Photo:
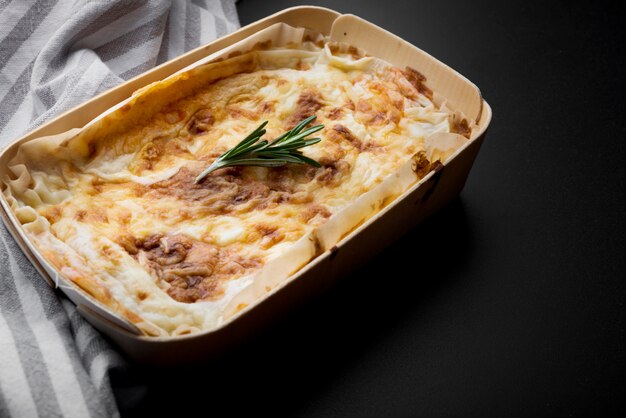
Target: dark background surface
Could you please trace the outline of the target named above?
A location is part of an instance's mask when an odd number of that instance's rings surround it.
[[[376,416],[401,415],[448,416],[573,415],[580,416],[624,412],[625,381],[626,171],[626,125],[624,47],[626,17],[618,12],[617,3],[591,2],[583,7],[564,2],[332,1],[309,2],[360,16],[387,29],[432,54],[476,83],[493,109],[494,119],[461,197],[326,293],[207,368],[172,372],[134,370],[134,378],[148,385],[144,401],[119,405],[126,414],[202,412],[208,416],[223,411],[257,414],[329,416],[343,415]],[[244,25],[298,2],[282,0],[239,1],[240,22]],[[129,377],[116,384],[122,394]]]

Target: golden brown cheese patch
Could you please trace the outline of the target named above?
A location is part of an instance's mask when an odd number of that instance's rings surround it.
[[[404,102],[401,97],[393,97],[393,91],[389,87],[391,86],[378,82],[368,82],[367,86],[373,96],[359,100],[356,104],[356,117],[366,125],[382,126],[390,123],[397,124],[403,118]]]
[[[96,223],[109,223],[108,217],[104,208],[100,207],[92,207],[87,209],[80,209],[76,212],[75,217],[77,221],[95,224]]]
[[[337,124],[332,127],[331,137],[343,139],[349,143],[360,152],[372,151],[379,147],[372,141],[368,141],[364,142],[353,134],[350,129],[341,124]]]
[[[137,175],[141,175],[145,171],[151,171],[157,168],[161,164],[167,165],[169,160],[173,157],[183,157],[190,158],[192,157],[187,149],[180,140],[171,138],[164,136],[157,136],[157,137],[145,143],[135,155],[128,168],[130,172]]]
[[[221,296],[223,292],[222,286],[224,281],[236,278],[261,266],[261,262],[256,259],[247,258],[226,249],[199,241],[183,235],[165,235],[158,234],[141,239],[136,239],[133,246],[129,247],[129,253],[157,279],[159,283],[173,299],[181,302],[190,303],[200,300],[210,300]]]
[[[311,204],[306,207],[303,212],[300,213],[301,219],[305,222],[310,222],[314,218],[318,217],[324,220],[331,216],[331,212],[327,208],[322,205],[318,204]]]
[[[250,171],[242,167],[231,167],[208,176],[199,183],[195,183],[195,179],[199,172],[182,167],[175,175],[168,179],[153,184],[149,186],[139,186],[136,193],[156,201],[164,197],[175,197],[185,204],[200,206],[204,214],[223,214],[261,209],[289,202],[303,203],[309,201],[310,197],[305,194],[297,193],[297,180],[290,176],[270,176],[266,179],[256,179],[246,173]]]
[[[313,88],[309,88],[309,89],[301,93],[298,99],[296,109],[287,120],[285,127],[287,129],[291,129],[303,120],[315,114],[319,109],[323,107],[321,96],[317,90]]]
[[[426,96],[431,100],[433,99],[433,92],[424,84],[427,80],[425,76],[418,71],[412,68],[407,66],[403,72],[403,73],[406,78],[415,88],[418,92]]]
[[[471,128],[468,122],[465,118],[454,117],[451,126],[451,132],[459,134],[469,139],[471,134]]]
[[[186,127],[188,132],[192,134],[192,135],[196,135],[207,132],[215,122],[215,118],[213,112],[209,109],[200,109],[190,118],[188,122]]]
[[[228,106],[227,109],[228,112],[231,117],[236,119],[239,118],[245,118],[254,121],[258,120],[260,116],[258,112],[242,108],[235,106]]]
[[[275,225],[260,223],[255,226],[255,230],[260,237],[260,245],[264,248],[269,248],[274,245],[282,241],[285,237],[283,232]]]
[[[328,187],[332,187],[338,185],[341,181],[341,179],[347,175],[350,171],[352,167],[350,163],[346,161],[342,160],[337,160],[332,162],[324,164],[321,169],[317,169],[317,173],[315,176],[316,181],[324,186]]]
[[[45,217],[52,225],[61,219],[63,215],[63,211],[61,207],[59,206],[51,206],[41,211],[41,215]]]

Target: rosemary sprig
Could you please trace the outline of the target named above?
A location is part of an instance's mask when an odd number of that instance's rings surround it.
[[[265,127],[268,122],[264,122],[232,149],[219,156],[211,165],[196,177],[195,183],[199,183],[210,173],[221,168],[232,166],[251,166],[276,167],[288,164],[308,164],[320,168],[319,162],[305,156],[299,149],[320,142],[322,138],[314,138],[304,139],[308,136],[324,128],[322,124],[303,129],[316,118],[315,114],[304,120],[295,127],[273,140],[259,140],[266,132]]]

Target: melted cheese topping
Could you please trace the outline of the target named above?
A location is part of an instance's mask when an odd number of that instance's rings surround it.
[[[57,198],[31,202],[24,196],[17,197],[21,205],[31,205],[49,224],[49,230],[33,237],[46,257],[68,278],[90,275],[105,289],[106,296],[122,307],[121,312],[151,334],[182,334],[212,327],[220,320],[220,308],[245,285],[241,278],[252,274],[290,248],[299,239],[378,184],[426,147],[425,139],[435,133],[452,131],[451,115],[433,105],[431,92],[423,85],[424,78],[412,69],[401,70],[379,60],[327,46],[321,49],[309,46],[300,50],[271,50],[254,52],[255,70],[237,73],[207,85],[148,118],[142,125],[96,143],[87,162],[63,162],[53,170],[30,170],[34,180]],[[320,143],[303,149],[305,155],[318,161],[323,167],[289,166],[279,168],[237,167],[218,170],[199,184],[194,183],[195,176],[220,154],[231,148],[263,121],[268,121],[266,138],[274,138],[310,115],[317,115],[316,123],[324,124]]]

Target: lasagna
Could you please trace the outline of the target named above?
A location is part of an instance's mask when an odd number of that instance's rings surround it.
[[[146,335],[171,336],[194,333],[212,329],[277,286],[401,194],[467,141],[472,124],[437,100],[417,68],[397,68],[350,46],[317,40],[277,47],[266,45],[188,70],[140,90],[128,101],[75,134],[61,138],[43,138],[23,144],[11,166],[12,177],[4,179],[4,194],[33,244],[62,278],[72,283],[112,311],[130,321]],[[320,167],[299,164],[280,167],[230,167],[217,170],[196,184],[195,177],[223,153],[233,147],[262,122],[268,121],[266,139],[276,138],[313,114],[324,127],[319,143],[302,149],[304,155],[320,163]]]

